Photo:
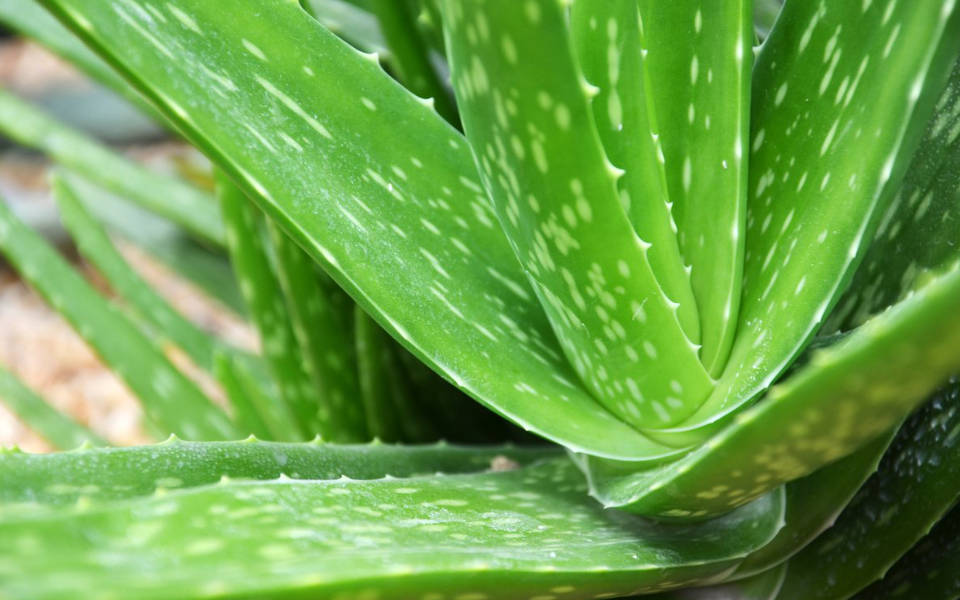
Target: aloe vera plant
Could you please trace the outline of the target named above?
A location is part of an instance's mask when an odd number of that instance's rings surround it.
[[[9,450],[0,455],[0,597],[305,597],[457,600],[614,598],[651,593],[666,598],[951,598],[960,592],[951,572],[956,521],[960,352],[960,8],[954,0],[787,1],[617,0],[274,0],[207,2],[203,0],[30,0],[28,9],[0,1],[0,20],[38,40],[147,111],[211,160],[216,190],[154,173],[0,91],[0,131],[58,164],[51,186],[67,228],[117,296],[106,300],[8,209],[0,209],[0,250],[139,396],[156,439],[181,436],[153,446],[119,450],[52,409],[7,372],[0,372],[0,396],[37,431],[68,452],[40,456]],[[181,317],[124,262],[109,234],[130,235],[130,221],[111,208],[124,204],[198,244],[174,262],[195,279],[224,278],[262,339],[258,356],[234,348]],[[166,344],[178,347],[221,385],[228,404],[214,402],[166,358]],[[170,243],[133,236],[160,254]]]

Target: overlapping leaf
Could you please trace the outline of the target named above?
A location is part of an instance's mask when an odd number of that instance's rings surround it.
[[[155,344],[117,309],[100,296],[56,251],[15,217],[5,203],[0,202],[0,251],[30,284],[63,316],[140,399],[148,419],[159,431],[174,432],[189,439],[207,440],[233,437],[237,434],[226,414],[212,403],[194,383],[178,371]]]
[[[736,332],[742,283],[748,171],[747,148],[750,123],[750,89],[752,22],[751,2],[747,0],[716,2],[709,0],[639,1],[643,74],[648,81],[646,104],[651,113],[651,132],[659,137],[665,163],[666,183],[678,228],[678,238],[683,256],[691,268],[691,276],[702,325],[702,359],[708,370],[717,377],[723,370]]]
[[[143,0],[122,0],[107,6],[95,0],[44,0],[50,7],[167,113],[199,147],[211,156],[392,335],[444,377],[511,420],[571,447],[617,458],[668,456],[672,451],[649,441],[597,406],[571,372],[482,192],[466,142],[438,116],[387,77],[379,67],[336,38],[289,1],[268,0],[254,16],[241,2],[211,3],[198,0],[173,0],[158,8],[167,20],[156,19]],[[225,11],[235,16],[227,22],[221,17]]]
[[[599,139],[587,97],[592,93],[579,70],[568,34],[564,8],[557,2],[512,3],[460,2],[442,2],[448,57],[465,131],[500,221],[544,308],[570,363],[594,396],[621,419],[639,428],[672,425],[697,410],[713,385],[678,318],[677,306],[658,284],[648,258],[649,243],[638,237],[621,205],[616,187],[617,169],[610,164]]]
[[[742,314],[730,361],[712,397],[688,422],[673,432],[679,439],[727,414],[769,386],[799,352],[837,300],[900,181],[960,47],[958,9],[952,0],[913,4],[890,0],[865,3],[792,2],[785,7],[754,68],[749,203]]]
[[[807,365],[770,391],[762,402],[737,416],[726,429],[686,456],[667,465],[635,473],[635,465],[584,458],[595,495],[607,504],[662,517],[686,517],[719,513],[840,458],[895,425],[960,366],[960,313],[955,309],[960,301],[960,271],[955,263],[951,271],[854,332],[835,345],[818,351]]]
[[[782,522],[782,497],[770,497],[709,523],[665,526],[602,508],[586,496],[581,476],[567,460],[561,459],[525,468],[500,472],[401,479],[306,481],[286,478],[270,481],[234,481],[112,502],[82,501],[72,507],[26,510],[1,518],[0,578],[6,595],[51,598],[68,593],[76,597],[110,592],[154,598],[180,598],[198,595],[345,596],[375,595],[380,599],[423,597],[435,592],[462,598],[510,599],[547,595],[571,597],[616,596],[714,578],[772,537]],[[163,478],[193,478],[176,467],[161,475],[163,460],[132,494],[166,483]],[[270,448],[260,460],[264,472],[284,472],[280,450]],[[312,460],[298,463],[297,470],[327,471]],[[61,472],[78,454],[57,456]],[[403,455],[393,447],[381,459],[397,461]],[[224,460],[195,462],[201,471]],[[150,448],[139,451],[150,466]],[[84,491],[72,489],[67,494],[75,497]]]

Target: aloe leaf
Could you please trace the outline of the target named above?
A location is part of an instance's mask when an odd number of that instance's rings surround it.
[[[349,333],[349,314],[335,306],[328,291],[321,286],[315,263],[272,222],[268,222],[277,273],[286,301],[290,323],[300,352],[301,362],[311,381],[318,401],[317,417],[320,424],[319,431],[328,441],[345,442],[367,440],[363,408],[356,400],[358,394],[357,375],[349,361],[352,351]]]
[[[272,411],[285,426],[286,434],[283,439],[301,439],[315,433],[327,435],[333,432],[319,430],[327,423],[320,423],[316,397],[319,392],[306,372],[288,316],[282,289],[268,257],[264,239],[263,216],[255,205],[221,173],[217,176],[217,194],[220,200],[223,221],[227,229],[227,245],[237,280],[248,306],[248,311],[260,337],[262,354],[279,392],[276,408]]]
[[[61,218],[84,257],[92,263],[107,280],[113,290],[127,301],[151,325],[151,329],[161,338],[168,340],[180,347],[196,364],[209,372],[213,370],[214,356],[219,352],[239,352],[229,348],[209,333],[202,330],[178,313],[144,281],[128,264],[112,243],[100,224],[87,212],[68,181],[55,174],[52,180],[53,193],[59,209]]]
[[[769,35],[782,8],[783,0],[754,0],[753,5],[754,30],[759,38],[764,39]]]
[[[699,0],[639,1],[641,46],[644,53],[642,71],[648,82],[646,104],[650,113],[651,131],[658,135],[665,164],[666,184],[678,228],[679,247],[691,270],[692,287],[699,307],[703,364],[716,377],[724,370],[736,330],[743,271],[747,189],[747,146],[750,122],[750,76],[752,64],[752,2],[748,0],[717,2]]]
[[[960,525],[960,509],[954,508],[936,526],[884,575],[883,579],[872,584],[854,596],[855,600],[899,599],[904,600],[925,600],[935,598],[957,598],[960,594]]]
[[[786,486],[786,503],[785,526],[770,543],[748,557],[738,566],[732,577],[746,577],[756,575],[783,563],[806,546],[834,523],[841,512],[850,502],[863,484],[877,469],[880,460],[896,433],[896,428],[872,441],[859,450],[804,477],[790,482]]]
[[[585,495],[581,476],[569,462],[563,459],[521,469],[499,472],[400,479],[309,481],[282,479],[270,481],[225,481],[218,484],[102,504],[91,502],[0,520],[0,533],[7,542],[0,551],[1,590],[7,595],[41,598],[115,593],[155,598],[180,598],[198,595],[238,596],[419,598],[434,592],[447,597],[501,599],[559,594],[569,598],[625,595],[683,582],[708,581],[736,563],[736,559],[766,542],[779,528],[783,498],[771,496],[713,522],[690,525],[664,525],[603,509]]]
[[[951,0],[912,5],[885,0],[864,4],[787,3],[760,54],[754,70],[749,199],[743,299],[739,328],[728,366],[712,396],[690,420],[670,433],[679,436],[722,418],[767,388],[800,352],[839,297],[870,240],[879,218],[898,186],[960,47],[958,9]],[[912,43],[894,43],[898,38]]]
[[[244,314],[246,309],[230,264],[222,252],[216,251],[193,240],[173,223],[119,198],[96,186],[83,178],[69,172],[60,172],[61,179],[66,180],[77,198],[91,214],[113,234],[138,247],[236,314]]]
[[[670,464],[638,472],[635,465],[583,457],[592,485],[592,492],[607,505],[663,517],[704,516],[719,513],[844,456],[895,425],[960,366],[960,313],[955,309],[960,299],[960,264],[911,297],[878,316],[836,344],[816,352],[808,364],[771,389],[761,402],[731,419],[726,428],[692,452]]]
[[[386,335],[358,305],[354,311],[354,338],[356,346],[356,360],[361,400],[369,434],[375,439],[391,442],[402,440],[401,425],[402,417],[393,401],[392,394],[404,392],[393,389],[396,382],[395,373],[387,373],[391,369],[389,352],[386,346]]]
[[[675,301],[667,297],[654,276],[647,254],[650,244],[637,236],[621,205],[615,182],[620,172],[608,161],[595,127],[589,101],[591,92],[574,58],[562,5],[556,2],[491,4],[475,1],[442,3],[447,52],[466,134],[501,223],[544,308],[571,364],[595,397],[622,420],[638,427],[667,426],[695,412],[713,386],[697,355],[697,348],[684,333]]]
[[[409,2],[396,0],[370,0],[371,10],[376,16],[390,52],[392,64],[400,81],[415,94],[423,98],[432,98],[438,113],[454,125],[459,122],[456,106],[449,92],[443,85],[430,59],[430,50],[425,41],[418,32],[414,8]]]
[[[24,384],[12,373],[0,366],[0,401],[25,424],[57,449],[71,449],[86,443],[96,445],[106,445],[105,441],[85,427],[62,414]]]
[[[618,181],[620,199],[637,234],[651,245],[646,254],[652,270],[667,296],[679,304],[678,310],[688,330],[699,330],[700,319],[689,276],[681,257],[667,191],[661,148],[653,131],[641,61],[640,25],[637,2],[630,0],[580,0],[573,4],[570,17],[572,34],[578,59],[587,80],[598,89],[591,105],[598,132],[611,162],[625,171]]]
[[[156,445],[125,448],[87,449],[47,455],[21,453],[4,456],[0,462],[0,471],[6,484],[0,492],[3,519],[58,506],[69,506],[80,500],[97,504],[152,495],[159,489],[174,490],[215,484],[223,478],[253,480],[274,480],[282,475],[296,480],[369,479],[483,471],[502,464],[513,468],[558,455],[558,450],[538,448],[527,449],[510,446],[453,446],[444,444],[404,446],[375,443],[364,445],[335,445],[318,441],[298,443],[263,442],[252,437],[244,441],[212,442],[186,442],[173,438]]]
[[[956,233],[960,228],[960,195],[956,174],[960,168],[960,60],[954,66],[949,83],[937,103],[922,140],[904,178],[904,183],[882,217],[874,239],[846,294],[828,320],[827,330],[845,329],[857,326],[876,313],[923,285],[931,273],[960,255],[956,243]]]
[[[183,12],[201,33],[179,22],[155,20],[139,0],[124,0],[108,6],[96,0],[44,0],[66,23],[169,115],[194,143],[237,180],[255,201],[395,338],[438,373],[492,409],[524,427],[570,447],[617,458],[658,458],[677,452],[648,440],[601,408],[576,380],[482,192],[468,146],[457,132],[363,56],[317,24],[315,20],[287,0],[265,0],[255,16],[240,1],[212,4],[203,0],[171,0],[162,10]],[[217,64],[216,78],[204,71]],[[225,9],[237,18],[223,20]]]
[[[954,505],[960,493],[960,386],[955,381],[934,396],[930,402],[909,419],[885,456],[877,473],[863,487],[834,525],[789,562],[786,582],[777,600],[848,597],[882,576],[905,553]]]
[[[0,0],[0,23],[36,41],[81,70],[93,79],[121,95],[147,115],[154,117],[162,122],[162,117],[142,96],[131,88],[120,76],[34,0]]]
[[[782,587],[786,573],[786,566],[782,565],[744,579],[707,587],[680,589],[676,591],[653,596],[649,600],[774,600]]]
[[[155,173],[121,156],[84,134],[60,123],[0,88],[0,132],[17,142],[48,154],[51,159],[130,201],[171,220],[205,241],[217,246],[223,245],[223,227],[217,212],[216,204],[211,197],[176,179]]]
[[[5,203],[0,202],[0,250],[28,283],[36,289],[74,328],[120,378],[125,382],[141,401],[147,418],[160,430],[175,433],[190,439],[221,439],[233,437],[236,433],[225,413],[214,405],[195,384],[176,369],[157,346],[117,309],[106,301],[61,257],[43,240],[15,217]]]

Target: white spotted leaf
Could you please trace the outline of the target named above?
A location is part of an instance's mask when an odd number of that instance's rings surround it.
[[[389,78],[376,63],[332,35],[295,4],[284,0],[264,0],[255,16],[240,1],[212,4],[202,0],[171,0],[160,8],[145,0],[120,0],[107,6],[97,0],[43,0],[50,8],[176,123],[178,128],[219,166],[390,333],[437,372],[492,409],[530,430],[576,449],[617,458],[665,457],[677,451],[646,439],[602,409],[576,380],[489,206],[465,140],[428,107]],[[238,18],[223,20],[224,10]]]
[[[496,3],[451,0],[441,4],[452,78],[466,132],[483,180],[508,238],[553,326],[569,362],[595,397],[622,420],[638,428],[674,425],[696,410],[710,391],[713,383],[700,362],[695,344],[688,340],[681,326],[676,305],[657,282],[648,257],[649,243],[637,236],[619,200],[615,182],[620,172],[609,162],[598,135],[589,103],[592,92],[575,59],[563,9],[558,2]]]
[[[592,109],[598,132],[610,161],[625,172],[617,183],[620,199],[638,235],[650,244],[647,254],[652,269],[665,294],[679,305],[678,314],[688,337],[700,339],[700,319],[689,276],[680,253],[675,222],[671,213],[661,149],[648,106],[650,101],[642,68],[639,14],[634,0],[579,0],[571,6],[570,27],[578,59],[588,83],[598,88],[592,102]]]
[[[750,123],[751,42],[753,35],[751,1],[675,0],[643,0],[639,1],[640,43],[643,53],[642,69],[647,82],[651,129],[659,138],[665,163],[666,183],[678,229],[679,248],[691,270],[692,287],[700,309],[703,363],[715,377],[724,370],[737,327],[743,269],[748,164],[746,147]]]

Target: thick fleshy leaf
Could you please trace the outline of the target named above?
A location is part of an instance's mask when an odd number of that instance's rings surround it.
[[[652,270],[664,293],[676,303],[681,322],[690,333],[700,331],[700,319],[688,272],[681,257],[667,191],[662,153],[647,106],[649,101],[641,61],[640,22],[636,0],[578,0],[571,8],[570,25],[577,56],[586,78],[597,89],[592,104],[594,120],[605,150],[612,163],[625,172],[617,182],[620,199],[638,235],[650,244],[646,254]]]
[[[213,484],[223,479],[274,480],[282,476],[297,480],[333,480],[344,478],[359,480],[484,471],[503,465],[513,468],[547,458],[555,458],[559,450],[506,446],[474,447],[445,445],[400,446],[375,443],[367,445],[338,445],[319,442],[289,443],[265,442],[252,438],[243,441],[188,443],[172,438],[157,445],[127,448],[83,449],[65,453],[42,455],[23,453],[7,454],[0,458],[0,473],[6,483],[0,491],[0,514],[6,519],[62,506],[71,506],[80,501],[99,504],[154,494],[159,490],[183,489]]]
[[[876,439],[857,451],[802,478],[790,482],[785,486],[787,503],[784,527],[771,542],[745,559],[731,577],[742,577],[756,575],[784,562],[803,548],[834,523],[841,511],[848,505],[862,485],[876,470],[880,460],[893,438],[895,430]]]
[[[44,0],[56,13],[161,107],[190,138],[222,167],[392,335],[444,377],[512,421],[573,448],[617,458],[663,457],[674,452],[641,436],[597,405],[567,366],[547,322],[484,197],[467,143],[445,122],[383,73],[380,67],[326,31],[296,5],[285,0],[265,0],[255,15],[240,1],[171,0],[160,9],[173,18],[160,22],[144,6],[146,0],[121,0],[108,6],[97,0]]]
[[[852,328],[924,284],[929,274],[960,255],[956,235],[960,228],[960,190],[957,175],[960,170],[960,60],[954,66],[950,82],[938,101],[923,138],[904,178],[904,184],[883,216],[874,240],[847,293],[830,317],[825,329],[832,330]]]
[[[218,213],[216,203],[210,196],[176,179],[155,173],[118,154],[82,133],[64,125],[7,92],[0,89],[0,132],[17,142],[48,154],[51,159],[130,201],[171,220],[205,241],[217,246],[223,245],[223,226]]]
[[[673,592],[653,596],[649,600],[774,600],[783,584],[786,572],[786,566],[781,566],[763,572],[748,578],[740,580],[707,587],[681,589]]]
[[[312,395],[317,399],[317,416],[321,435],[328,441],[340,442],[363,441],[368,439],[362,407],[357,401],[359,391],[356,371],[350,361],[353,351],[350,333],[350,312],[337,306],[332,292],[322,287],[316,263],[270,220],[268,226],[276,269],[288,310],[287,315],[300,352],[301,362],[313,385]]]
[[[238,282],[246,301],[251,319],[259,334],[263,356],[279,393],[274,403],[272,420],[286,424],[285,440],[307,439],[313,434],[330,435],[332,431],[321,431],[318,416],[317,390],[305,370],[288,316],[282,289],[267,254],[263,216],[257,207],[225,177],[219,175],[217,193],[220,199],[223,221],[227,229],[227,245]]]
[[[548,595],[570,598],[614,597],[681,583],[711,580],[734,564],[739,557],[768,541],[782,523],[782,497],[768,497],[715,521],[691,525],[663,525],[602,508],[586,496],[581,476],[567,460],[562,459],[521,469],[499,472],[400,479],[311,481],[284,479],[269,481],[233,481],[116,502],[80,502],[75,506],[0,519],[0,533],[5,541],[0,551],[0,589],[7,595],[40,598],[101,596],[108,592],[152,598],[181,598],[199,595],[281,597],[376,597],[384,600],[418,598],[437,593],[449,597],[503,600]],[[167,476],[179,477],[175,468]]]
[[[789,561],[786,582],[777,600],[800,599],[808,600],[848,597],[879,578],[931,528],[954,504],[960,495],[960,385],[954,382],[940,392],[920,411],[909,419],[881,463],[879,470],[864,486],[834,525],[803,551]]]
[[[361,401],[368,431],[373,438],[391,442],[402,440],[401,422],[403,418],[394,399],[394,395],[407,393],[407,390],[397,389],[397,375],[395,367],[392,363],[385,334],[376,324],[360,307],[356,305],[353,317],[356,364],[359,380],[359,394],[355,400]]]
[[[271,428],[269,421],[273,411],[268,407],[263,407],[261,400],[263,395],[257,394],[255,389],[250,389],[250,377],[244,378],[245,370],[237,364],[234,357],[219,353],[214,359],[213,375],[223,391],[231,407],[232,419],[236,425],[236,429],[244,434],[252,435],[265,440],[283,439],[287,437],[282,426]],[[276,435],[272,432],[278,430]]]
[[[106,279],[113,291],[123,298],[149,325],[153,333],[161,339],[174,343],[188,355],[192,361],[209,372],[213,369],[214,358],[217,353],[239,353],[197,326],[178,313],[135,272],[116,249],[102,227],[87,211],[68,180],[55,174],[52,183],[54,196],[64,225],[68,230],[82,255],[95,266]]]
[[[457,124],[459,120],[455,103],[448,89],[444,87],[431,61],[430,49],[417,30],[415,8],[410,2],[398,0],[371,0],[370,5],[373,13],[376,17],[390,52],[391,62],[401,83],[419,97],[433,99],[437,112],[452,123]]]
[[[32,430],[37,433],[53,446],[60,449],[71,449],[86,443],[96,445],[106,445],[105,441],[85,427],[77,423],[61,413],[25,385],[11,372],[0,366],[0,402]]]
[[[642,69],[648,83],[647,106],[651,113],[651,132],[658,136],[664,157],[667,187],[677,225],[680,249],[691,270],[692,288],[697,299],[701,322],[702,360],[709,371],[718,377],[726,363],[737,327],[743,269],[747,189],[747,150],[750,122],[750,76],[752,64],[752,1],[744,0],[718,2],[711,0],[641,0],[638,4],[640,11],[641,43],[644,54]]]
[[[583,458],[592,482],[592,492],[608,506],[620,506],[643,514],[676,517],[703,516],[722,512],[786,482],[800,477],[855,450],[869,440],[890,429],[960,367],[960,270],[958,265],[910,298],[881,314],[833,346],[817,351],[808,364],[769,391],[764,400],[737,416],[726,428],[694,451],[675,462],[636,473],[634,464]]]
[[[171,432],[195,440],[222,439],[235,436],[236,432],[225,413],[213,404],[194,383],[175,368],[153,341],[127,319],[122,312],[107,302],[46,242],[17,219],[4,202],[0,202],[0,251],[20,273],[73,327],[138,397],[150,422],[161,431]]]
[[[843,291],[885,208],[898,187],[960,47],[960,11],[953,0],[940,0],[919,4],[886,0],[863,3],[788,2],[770,36],[765,42],[754,69],[749,200],[742,311],[731,359],[711,399],[686,423],[671,433],[682,439],[736,409],[768,387],[801,351]]]
[[[960,508],[953,508],[930,532],[884,575],[883,579],[869,586],[854,596],[854,600],[925,600],[937,598],[957,598],[960,594]]]
[[[465,132],[501,223],[542,304],[570,363],[594,396],[622,420],[638,427],[669,426],[694,413],[710,391],[712,382],[681,325],[676,303],[666,296],[655,277],[647,255],[650,244],[637,236],[620,202],[615,182],[620,172],[609,162],[597,132],[589,102],[592,92],[576,62],[567,27],[564,7],[559,2],[499,3],[448,0],[442,3],[447,52]]]

